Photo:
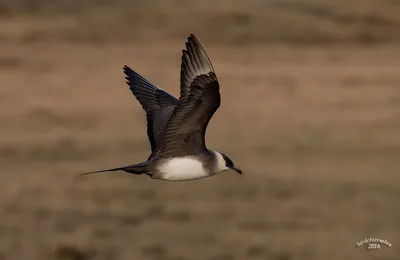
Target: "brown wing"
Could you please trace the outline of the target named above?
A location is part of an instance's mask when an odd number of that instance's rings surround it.
[[[187,48],[182,51],[181,66],[180,85],[180,99],[185,100],[187,99],[190,91],[190,87],[193,81],[196,77],[204,74],[207,75],[210,71],[215,73],[212,65],[204,49],[201,45],[197,38],[192,34],[188,38],[185,47]]]
[[[220,101],[219,84],[211,63],[207,55],[197,39],[191,34],[186,45],[187,50],[183,51],[181,79],[181,96],[166,126],[159,155],[163,157],[183,155],[191,154],[195,154],[206,150],[205,143],[205,134],[207,126],[211,118],[220,105]]]
[[[192,83],[187,101],[183,103],[179,101],[172,114],[167,124],[160,152],[164,156],[171,154],[175,156],[179,155],[180,151],[184,154],[194,154],[205,151],[205,134],[207,126],[211,118],[220,105],[220,101],[219,84],[213,72],[208,75],[202,75],[197,77]]]
[[[124,66],[124,72],[130,89],[145,111],[147,120],[147,132],[152,152],[149,159],[157,153],[161,145],[164,131],[167,123],[178,101],[179,100],[156,86],[133,70],[127,66]]]

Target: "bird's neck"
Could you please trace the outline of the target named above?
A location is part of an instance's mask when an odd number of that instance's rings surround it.
[[[215,158],[215,165],[214,169],[216,173],[222,172],[222,171],[230,169],[226,167],[226,163],[224,158],[223,158],[222,154],[217,151],[209,150],[214,154]]]

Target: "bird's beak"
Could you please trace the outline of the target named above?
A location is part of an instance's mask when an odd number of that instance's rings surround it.
[[[230,168],[235,171],[239,174],[242,174],[242,170],[239,169],[235,167]]]

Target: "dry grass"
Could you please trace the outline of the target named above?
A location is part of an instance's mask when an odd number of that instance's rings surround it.
[[[228,153],[245,172],[243,176],[227,173],[208,179],[185,183],[154,182],[146,177],[120,174],[105,174],[90,178],[75,178],[78,173],[142,160],[149,154],[143,113],[124,82],[121,66],[126,63],[174,94],[178,95],[179,55],[183,42],[166,42],[162,45],[142,45],[98,47],[44,44],[4,46],[0,52],[0,80],[2,84],[0,95],[1,136],[0,140],[1,190],[0,256],[4,259],[302,259],[397,259],[400,227],[399,194],[399,134],[400,98],[398,69],[400,54],[397,48],[260,48],[222,48],[203,41],[214,63],[222,85],[223,104],[210,125],[208,133],[208,146]],[[355,242],[371,236],[391,241],[394,247],[371,252],[355,247]]]
[[[400,23],[398,1],[378,0],[226,1],[134,1],[72,1],[42,1],[14,0],[0,3],[0,171],[0,260],[126,260],[146,259],[177,260],[232,260],[253,259],[290,260],[344,260],[363,259],[386,260],[400,258],[399,162],[400,150],[400,51],[398,47]],[[227,172],[213,178],[183,183],[155,181],[143,176],[132,176],[120,173],[77,178],[78,173],[142,161],[149,153],[143,112],[125,84],[121,66],[127,64],[177,97],[179,90],[180,51],[188,34],[193,32],[199,37],[211,57],[221,83],[222,105],[210,123],[207,134],[208,147],[227,153],[244,172],[243,176]],[[393,246],[372,252],[355,246],[367,236],[389,240]]]
[[[93,43],[140,42],[150,40],[180,39],[193,32],[200,34],[208,41],[222,44],[251,45],[264,43],[311,44],[356,43],[361,44],[396,43],[400,41],[399,33],[400,29],[400,3],[396,0],[269,0],[251,0],[247,1],[237,0],[204,1],[186,0],[149,0],[145,1],[111,0],[96,1],[92,0],[72,1],[59,0],[55,1],[35,0],[5,0],[0,6],[0,38],[4,42],[27,42],[50,41],[87,42]]]

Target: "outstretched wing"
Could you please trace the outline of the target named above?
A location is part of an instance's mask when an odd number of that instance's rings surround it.
[[[162,140],[165,127],[174,109],[178,102],[176,98],[159,88],[143,77],[127,66],[125,65],[123,69],[130,89],[145,111],[147,120],[147,134],[150,142],[152,154],[150,155],[149,159],[157,152],[161,145]]]
[[[195,154],[205,150],[205,134],[207,126],[211,118],[220,105],[219,83],[207,54],[194,35],[190,35],[186,44],[186,50],[183,50],[182,59],[181,84],[181,96],[168,122],[164,133],[159,155],[163,157],[167,157],[171,155],[177,156],[180,152],[185,155],[190,154]]]
[[[201,45],[197,38],[192,34],[188,38],[188,39],[185,45],[186,49],[182,50],[181,68],[180,81],[180,100],[186,101],[189,95],[190,89],[194,79],[199,76],[204,74],[205,76],[209,73],[214,71],[213,67],[204,49]]]

